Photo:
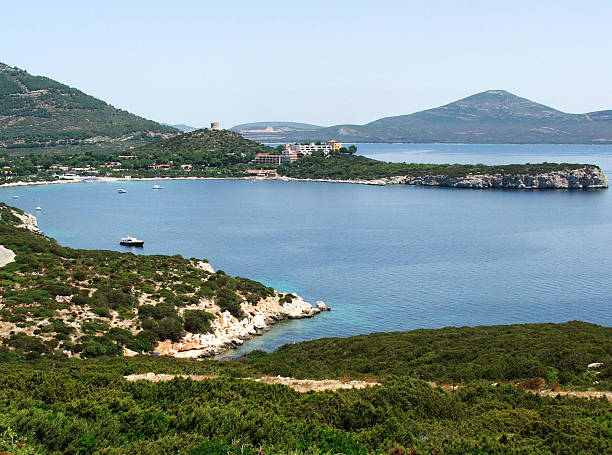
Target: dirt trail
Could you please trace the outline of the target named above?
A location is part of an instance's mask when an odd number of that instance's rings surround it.
[[[544,396],[552,397],[561,396],[570,396],[580,398],[586,398],[590,399],[595,398],[606,398],[612,402],[612,392],[610,391],[556,391],[545,389],[537,391],[535,390],[524,389],[527,391]],[[461,389],[464,385],[438,384],[435,382],[427,382],[433,387],[442,389],[448,391],[455,391]]]
[[[612,402],[612,392],[608,391],[560,391],[546,390],[542,390],[538,392],[533,392],[545,396],[553,397],[560,396],[571,396],[581,398],[606,398]]]
[[[378,382],[332,380],[304,380],[286,377],[276,376],[267,376],[256,378],[243,378],[241,379],[271,384],[280,384],[285,385],[299,392],[305,392],[314,391],[318,392],[327,391],[336,391],[342,389],[359,389],[379,385]],[[214,379],[220,376],[208,375],[180,375],[147,373],[145,374],[136,374],[123,377],[129,381],[148,380],[146,381],[157,382],[170,381],[176,377],[180,378],[196,380]]]

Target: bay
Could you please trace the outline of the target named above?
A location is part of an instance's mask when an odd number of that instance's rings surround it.
[[[0,200],[37,215],[41,229],[64,245],[79,248],[111,249],[146,254],[180,254],[186,257],[208,258],[213,266],[230,274],[251,277],[286,292],[297,292],[311,302],[322,299],[334,309],[311,319],[282,322],[263,336],[246,342],[237,354],[253,349],[271,350],[284,343],[331,336],[348,336],[362,333],[469,325],[567,321],[577,319],[612,326],[612,257],[609,250],[612,237],[612,193],[608,190],[564,191],[469,190],[399,186],[384,187],[328,183],[229,180],[175,181],[65,184],[0,189]],[[612,146],[404,144],[358,144],[360,154],[390,161],[445,163],[587,162],[599,165],[612,176]],[[131,250],[118,246],[119,237],[131,234],[145,240],[144,250]],[[163,184],[164,190],[151,190],[154,183]],[[119,186],[129,191],[118,195]]]

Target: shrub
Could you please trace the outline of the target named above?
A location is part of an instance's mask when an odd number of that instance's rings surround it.
[[[186,331],[193,333],[208,333],[212,331],[211,321],[215,319],[213,314],[200,310],[185,310],[183,314],[184,320],[184,326]]]
[[[234,316],[239,319],[246,317],[240,305],[241,300],[239,296],[233,291],[227,288],[223,288],[217,291],[215,301],[216,303],[222,311],[228,311]]]

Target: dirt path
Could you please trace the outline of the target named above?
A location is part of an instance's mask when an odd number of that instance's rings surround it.
[[[303,380],[292,378],[276,376],[277,377],[267,376],[258,378],[244,378],[242,379],[271,384],[280,384],[285,385],[299,392],[305,392],[314,391],[318,392],[327,391],[336,391],[342,389],[359,389],[379,385],[379,383],[353,380],[354,381],[328,380]],[[139,374],[124,376],[125,380],[132,381],[145,380],[153,382],[157,382],[170,381],[176,377],[195,380],[213,379],[219,376],[195,375],[181,375],[163,374],[148,373],[144,374]]]
[[[556,391],[545,389],[537,391],[525,389],[527,391],[544,396],[552,397],[561,396],[570,396],[580,398],[585,398],[589,399],[596,398],[606,398],[612,402],[612,392],[608,391]],[[436,388],[440,388],[447,391],[456,391],[463,387],[462,385],[438,384],[435,382],[429,382],[429,385]]]
[[[14,261],[15,256],[14,252],[0,245],[0,267],[2,267]]]
[[[571,396],[581,398],[606,398],[612,402],[612,392],[608,391],[560,391],[546,390],[542,390],[538,392],[540,395],[552,397],[561,396]]]

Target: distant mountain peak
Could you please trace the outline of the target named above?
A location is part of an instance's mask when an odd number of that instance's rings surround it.
[[[612,143],[612,111],[601,111],[584,114],[574,114],[566,113],[519,96],[502,89],[493,89],[474,94],[442,106],[406,115],[401,115],[382,118],[364,125],[336,125],[312,131],[299,131],[271,134],[268,139],[274,142],[339,139],[345,142],[401,142],[490,143],[562,143],[603,144]]]
[[[505,120],[509,121],[543,119],[555,118],[559,120],[567,120],[573,114],[567,114],[549,107],[518,96],[504,90],[488,90],[467,97],[440,107],[427,110],[412,115],[424,118],[431,116],[436,117],[453,117],[460,121],[476,121],[480,122],[494,120]]]

